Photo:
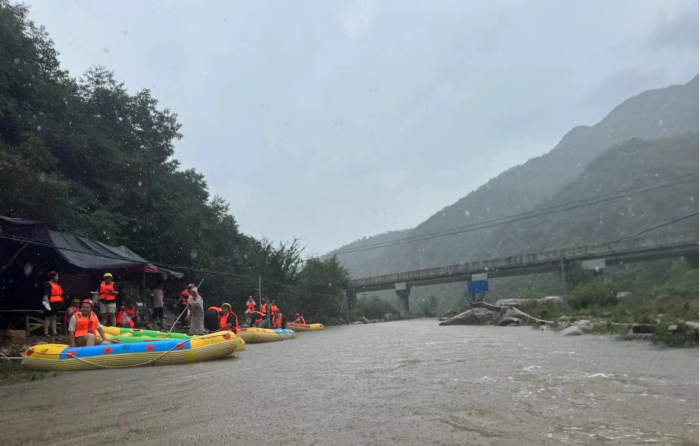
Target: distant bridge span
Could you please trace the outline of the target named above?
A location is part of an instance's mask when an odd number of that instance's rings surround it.
[[[399,297],[399,307],[402,318],[408,316],[408,299],[410,287],[468,281],[473,274],[487,273],[489,278],[495,278],[547,272],[562,271],[566,265],[597,259],[604,260],[605,264],[628,263],[679,257],[685,257],[697,264],[698,252],[698,233],[684,233],[654,237],[632,238],[612,243],[548,251],[465,263],[436,268],[432,268],[351,280],[347,294],[394,289]]]

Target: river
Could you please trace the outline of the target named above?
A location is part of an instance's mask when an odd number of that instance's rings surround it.
[[[0,422],[4,445],[90,445],[123,444],[164,446],[237,444],[250,445],[308,444],[313,445],[468,445],[698,444],[698,349],[668,349],[641,342],[622,342],[606,336],[563,337],[553,332],[532,329],[462,326],[438,327],[436,320],[414,320],[378,324],[331,327],[322,332],[301,333],[296,340],[248,346],[247,350],[225,360],[186,365],[63,373],[54,378],[0,387]]]

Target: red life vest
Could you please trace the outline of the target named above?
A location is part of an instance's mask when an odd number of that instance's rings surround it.
[[[178,304],[183,305],[187,305],[189,301],[189,299],[193,296],[188,292],[190,291],[186,289],[180,293],[180,297],[178,301]]]
[[[62,289],[58,284],[53,282],[54,281],[49,281],[47,282],[51,287],[51,293],[49,297],[49,302],[52,303],[61,303],[64,301],[62,295]]]
[[[271,314],[271,305],[269,304],[262,304],[261,307],[261,313],[265,316],[269,315],[268,314],[268,313]],[[269,312],[268,310],[269,308]]]
[[[135,317],[137,313],[137,307],[136,306],[129,308],[130,307],[125,308],[125,313],[131,317]]]
[[[278,307],[277,306],[277,305],[272,304],[271,307],[271,313],[273,314],[277,311],[279,311]]]
[[[255,311],[255,303],[253,301],[249,301],[247,304],[247,310],[252,313],[253,312]]]
[[[298,316],[300,317],[295,320],[295,323],[306,324],[305,319],[304,320],[303,316]]]
[[[99,300],[101,301],[112,302],[116,299],[115,295],[110,292],[114,290],[114,282],[107,284],[103,281],[100,286],[100,291]]]
[[[76,320],[75,338],[83,337],[89,333],[97,334],[98,320],[96,316],[92,311],[88,317],[84,317],[80,311],[75,314]]]
[[[220,317],[222,313],[222,309],[218,307],[212,306],[213,307],[209,307],[207,311],[214,310],[216,311],[219,316]]]

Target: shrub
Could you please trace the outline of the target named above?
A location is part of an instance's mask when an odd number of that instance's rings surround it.
[[[572,308],[586,308],[598,306],[610,306],[616,304],[616,291],[612,285],[598,280],[594,280],[579,286],[570,293],[569,303]]]
[[[359,299],[352,309],[350,316],[351,320],[357,320],[363,316],[369,319],[383,319],[386,313],[390,313],[397,314],[398,312],[391,303],[381,300],[376,296],[371,296],[373,297]]]

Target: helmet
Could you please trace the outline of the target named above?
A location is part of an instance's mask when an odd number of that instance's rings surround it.
[[[91,307],[95,308],[94,307],[94,302],[90,299],[83,299],[85,300],[81,301],[81,305],[85,303],[87,303],[91,305]]]
[[[195,287],[195,285],[193,284],[188,284],[187,287],[189,289],[191,289]]]
[[[111,273],[105,273],[103,276],[103,278],[109,278],[107,277],[111,278],[113,277]]]
[[[232,310],[232,308],[230,304],[229,303],[225,303],[222,305],[222,309],[225,308],[229,308],[227,309]]]
[[[265,296],[264,298],[263,296],[261,299],[262,302],[265,302],[266,300]]]
[[[296,312],[295,317],[299,317],[300,315],[301,314],[297,313]]]
[[[73,300],[72,298],[71,304],[74,305],[78,305],[80,304],[80,300],[78,298],[74,298]]]
[[[47,277],[50,279],[55,275],[59,273],[56,271],[51,271],[47,273]]]

